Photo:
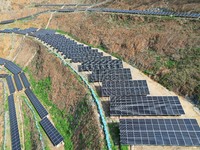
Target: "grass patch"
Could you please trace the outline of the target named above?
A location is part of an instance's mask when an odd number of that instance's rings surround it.
[[[112,150],[119,150],[117,149],[124,150],[128,150],[128,146],[124,145],[120,145],[120,135],[119,137],[120,133],[119,128],[119,123],[108,123],[108,126],[111,138],[112,146]]]
[[[25,143],[25,149],[31,149],[32,148],[31,135],[29,131],[25,132],[24,131]],[[23,109],[24,123],[24,125],[27,129],[30,125],[30,121],[27,115],[26,114],[25,109],[24,111],[24,107]]]
[[[30,78],[30,82],[34,93],[38,98],[45,106],[46,108],[50,108],[48,110],[49,114],[51,114],[51,117],[56,128],[64,138],[64,140],[65,146],[64,144],[65,149],[73,149],[73,144],[71,139],[72,135],[69,122],[67,120],[66,116],[67,116],[66,112],[65,112],[61,110],[49,99],[48,95],[51,91],[51,78],[49,77],[43,79],[38,81],[35,80],[28,69],[26,68],[24,71],[29,74]]]
[[[176,64],[176,61],[172,60],[169,59],[169,60],[165,62],[165,67],[167,67],[169,69],[174,68]]]

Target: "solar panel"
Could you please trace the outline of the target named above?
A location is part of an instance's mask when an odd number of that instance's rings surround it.
[[[22,81],[25,88],[29,88],[30,86],[30,84],[27,79],[25,74],[24,73],[23,71],[20,75],[20,77]]]
[[[94,56],[80,56],[82,55],[75,57],[71,58],[71,61],[69,62],[74,62],[75,63],[79,62],[83,62],[87,61],[91,59],[97,59],[101,57],[102,57],[101,53],[100,55]]]
[[[11,20],[9,20],[1,21],[0,24],[7,24],[12,23],[16,20],[13,19]]]
[[[110,60],[112,61],[97,63],[93,63],[85,65],[86,64],[82,65],[79,65],[78,68],[79,71],[91,71],[105,69],[110,69],[123,68],[123,64],[122,61],[118,60]]]
[[[54,146],[55,146],[62,142],[63,141],[63,137],[61,135],[57,130],[52,124],[46,116],[45,118],[43,118],[40,122],[41,125],[44,130]]]
[[[6,79],[8,86],[10,94],[13,94],[15,92],[15,88],[13,83],[12,78],[11,76],[7,76]]]
[[[15,74],[14,77],[15,84],[17,88],[18,91],[20,91],[24,88],[23,87],[18,74]]]
[[[200,129],[198,124],[196,120],[194,119],[120,119],[120,143],[123,145],[158,145],[179,146],[200,146]]]
[[[0,74],[0,78],[6,78],[8,75],[9,74]]]
[[[99,82],[107,80],[126,80],[130,79],[131,81],[132,77],[131,74],[130,69],[126,68],[116,68],[118,69],[114,69],[98,70],[94,70],[90,76],[89,74],[89,81],[92,82]]]
[[[41,118],[43,118],[48,115],[48,112],[46,110],[34,94],[31,89],[27,88],[25,91],[26,94],[29,99],[38,113]]]
[[[11,72],[14,74],[19,74],[21,71],[21,67],[20,69],[17,65],[10,61],[6,61],[5,67]]]
[[[151,115],[149,116],[156,115],[180,115],[184,114],[184,111],[177,96],[127,96],[123,95],[125,96],[110,96],[110,115],[113,116],[121,116],[142,115],[140,116],[146,115],[144,116]]]
[[[14,99],[13,95],[9,95],[8,98],[9,110],[10,126],[11,142],[12,146],[12,150],[21,150],[20,140],[18,128],[16,113],[14,101]]]
[[[0,58],[0,65],[4,65],[7,61],[6,59]]]
[[[149,90],[147,85],[146,80],[130,80],[122,81],[124,80],[118,81],[119,80],[113,81],[107,81],[107,80],[102,82],[101,95],[102,96],[120,95],[145,95],[149,94]]]

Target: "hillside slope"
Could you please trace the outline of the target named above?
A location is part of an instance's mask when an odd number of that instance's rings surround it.
[[[75,14],[70,14],[66,15],[60,14],[55,14],[49,26],[50,28],[63,30],[69,33],[81,41],[102,48],[109,53],[113,54],[135,66],[142,70],[151,77],[169,89],[174,91],[182,95],[187,96],[193,99],[199,99],[199,86],[200,72],[199,68],[200,46],[200,20],[188,20],[163,17],[132,16],[128,15],[114,14],[107,14],[93,13],[85,14],[77,13]],[[62,22],[68,25],[66,26],[61,26]]]
[[[68,68],[62,64],[60,60],[53,55],[48,52],[46,48],[37,42],[32,39],[28,38],[23,38],[22,36],[16,35],[11,36],[9,35],[2,35],[0,38],[0,57],[6,58],[13,61],[21,67],[25,69],[26,75],[28,74],[31,87],[38,98],[48,111],[50,115],[49,117],[52,118],[54,124],[61,133],[64,138],[65,146],[64,144],[65,149],[101,149],[104,147],[104,143],[103,139],[102,132],[99,125],[99,119],[96,110],[95,105],[92,104],[92,99],[87,89],[79,78]],[[25,146],[26,149],[32,148],[33,149],[41,149],[39,137],[37,134],[37,131],[34,126],[34,119],[32,114],[23,101],[23,111],[27,113],[26,118],[26,122],[23,127],[30,132],[30,138],[25,136],[26,141]],[[46,137],[45,144],[50,149],[55,149],[47,138],[44,133],[43,137]],[[29,119],[30,124],[27,124]],[[58,148],[59,150],[63,149],[62,148]]]

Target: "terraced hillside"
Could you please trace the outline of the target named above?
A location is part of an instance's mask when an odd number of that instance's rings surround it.
[[[178,1],[161,1],[157,2],[153,0],[143,2],[139,1],[81,1],[69,0],[63,4],[62,1],[46,2],[23,1],[15,2],[2,1],[0,24],[0,57],[9,60],[1,63],[1,77],[3,100],[3,114],[0,119],[4,121],[3,129],[4,133],[0,138],[3,149],[10,148],[15,149],[15,145],[12,139],[13,134],[17,134],[19,138],[18,146],[22,149],[152,149],[186,149],[198,149],[200,144],[200,132],[199,127],[200,117],[198,108],[200,103],[199,74],[199,59],[200,55],[199,32],[200,25],[199,18],[199,2],[197,1],[179,3]],[[21,67],[28,80],[23,79],[17,67]],[[18,127],[19,133],[13,133],[12,119],[16,122],[14,132]],[[50,129],[57,135],[52,136]],[[44,115],[39,114],[45,108]],[[1,21],[12,19],[6,23]],[[15,82],[11,83],[12,75]],[[6,80],[9,88],[5,87]],[[5,100],[9,94],[9,101]],[[20,86],[21,81],[24,85]]]

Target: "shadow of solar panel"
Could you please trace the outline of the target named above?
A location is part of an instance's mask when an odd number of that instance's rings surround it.
[[[184,114],[184,111],[177,96],[128,96],[122,95],[124,96],[110,96],[110,115],[113,116],[129,116],[134,115],[141,116],[146,115],[144,116],[151,115],[149,116],[158,115],[165,115],[163,116],[170,115],[180,115]]]
[[[10,61],[6,61],[5,67],[12,73],[15,74],[19,74],[21,71],[21,67],[20,69],[17,65]]]
[[[7,76],[6,79],[9,90],[10,94],[13,94],[15,92],[15,88],[13,83],[12,78],[11,76]]]
[[[18,91],[20,91],[24,88],[23,87],[18,74],[15,74],[14,77],[15,84],[17,88]]]
[[[25,74],[24,73],[23,71],[20,75],[20,77],[22,81],[25,88],[29,88],[30,86],[30,84],[27,79]]]
[[[200,144],[200,129],[196,120],[194,119],[121,119],[120,122],[120,142],[123,146],[123,144],[128,145],[154,145],[185,146],[199,146]]]
[[[34,94],[31,90],[32,89],[27,88],[25,91],[26,94],[29,99],[38,113],[41,119],[42,118],[43,118],[48,115],[48,112],[46,110]]]
[[[131,74],[130,69],[124,68],[117,68],[119,69],[114,69],[98,70],[94,70],[92,74],[90,75],[89,76],[89,81],[92,82],[99,82],[107,80],[126,80],[130,79],[131,81],[132,77]]]
[[[13,95],[9,95],[11,96],[8,96],[9,114],[10,122],[10,130],[11,138],[12,150],[21,150],[20,140],[18,128],[16,113],[14,101],[14,99]]]
[[[40,122],[41,125],[44,130],[54,146],[55,146],[62,142],[63,141],[63,137],[61,135],[52,124],[48,119],[49,118],[44,117],[46,118],[43,118]]]

